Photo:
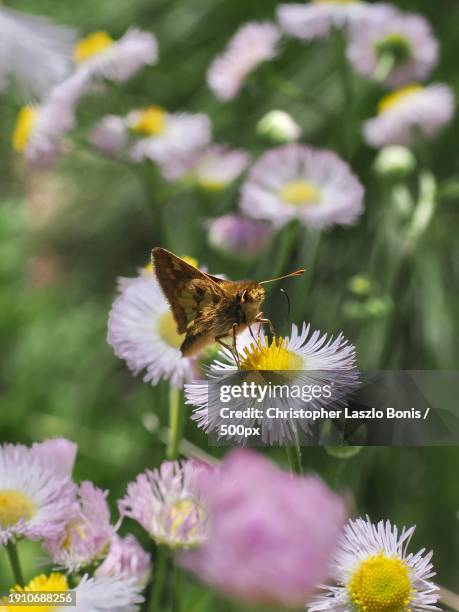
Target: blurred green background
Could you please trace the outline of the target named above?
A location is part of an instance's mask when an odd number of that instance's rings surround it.
[[[29,177],[21,160],[11,151],[10,138],[21,99],[12,91],[2,96],[0,115],[0,440],[28,443],[53,436],[67,436],[80,444],[76,478],[93,480],[98,486],[110,489],[112,503],[123,494],[127,482],[147,466],[156,466],[164,456],[164,442],[154,421],[167,424],[167,384],[153,388],[132,377],[122,361],[116,358],[105,340],[107,319],[119,276],[133,276],[147,261],[152,246],[160,244],[182,255],[193,255],[214,273],[265,278],[279,245],[276,238],[257,262],[238,263],[213,252],[207,244],[203,220],[236,209],[238,184],[218,195],[188,191],[170,196],[158,185],[158,202],[153,202],[135,172],[76,146],[51,174]],[[304,279],[287,282],[295,321],[310,320],[314,328],[333,333],[341,331],[355,344],[361,368],[452,369],[458,367],[459,282],[459,162],[456,121],[433,143],[422,163],[431,166],[439,183],[441,197],[434,217],[406,266],[403,282],[391,283],[398,250],[400,228],[386,199],[387,191],[371,170],[375,153],[363,144],[360,132],[362,119],[370,117],[383,90],[354,75],[354,116],[348,116],[339,82],[337,50],[331,41],[308,46],[292,40],[284,41],[281,56],[255,74],[236,101],[222,105],[211,95],[204,80],[207,67],[238,27],[247,20],[273,18],[277,3],[272,0],[140,0],[94,1],[16,0],[14,9],[43,14],[77,28],[82,35],[101,28],[117,38],[132,24],[156,33],[160,49],[160,63],[144,70],[122,88],[128,108],[158,103],[170,110],[204,111],[212,118],[215,140],[259,152],[267,146],[255,134],[255,124],[267,110],[279,108],[289,111],[304,130],[303,141],[319,147],[330,147],[347,157],[366,188],[366,213],[355,227],[318,233],[302,230],[283,267],[287,271],[303,265],[310,270]],[[459,448],[370,448],[347,462],[339,484],[354,492],[356,511],[402,524],[418,524],[413,548],[434,548],[439,582],[452,589],[459,589]],[[426,15],[441,43],[441,59],[432,79],[447,82],[459,96],[458,46],[459,6],[456,0],[406,0],[397,6]],[[121,112],[118,102],[103,96],[86,100],[78,113],[81,134],[97,119],[108,112]],[[304,465],[318,472],[332,485],[341,466],[320,447],[304,449]],[[213,600],[191,580],[184,586],[192,602],[187,610],[242,610],[241,605]],[[337,120],[326,123],[314,106],[290,97],[281,84],[290,81],[321,102]],[[273,294],[265,308],[281,330],[287,331],[284,301]],[[371,274],[371,294],[362,298],[349,290],[350,277]],[[208,451],[206,438],[188,421],[185,438]],[[0,591],[12,582],[4,556],[0,553]],[[153,212],[163,206],[166,228],[161,234]],[[32,575],[33,546],[23,544],[29,551],[27,573]],[[274,449],[270,454],[282,464],[284,455]],[[415,176],[405,186],[417,192]]]

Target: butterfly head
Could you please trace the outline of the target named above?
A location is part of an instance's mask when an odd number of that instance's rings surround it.
[[[237,293],[237,298],[240,306],[245,316],[245,321],[253,321],[259,312],[262,303],[265,297],[265,290],[259,283],[247,284],[249,285]]]

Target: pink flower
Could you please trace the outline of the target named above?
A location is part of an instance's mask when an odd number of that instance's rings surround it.
[[[247,76],[263,62],[273,59],[278,54],[278,45],[281,35],[279,30],[273,22],[248,22],[240,27],[223,53],[215,58],[210,67],[207,74],[207,81],[210,88],[218,99],[224,101],[231,100],[237,96]]]
[[[128,485],[127,494],[118,504],[121,515],[133,518],[143,527],[157,543],[166,545],[172,548],[179,547],[193,547],[201,544],[207,536],[208,513],[201,499],[201,484],[211,468],[205,464],[197,461],[190,460],[182,463],[165,461],[157,470],[149,470],[139,475],[136,480]]]
[[[89,565],[103,555],[109,547],[114,534],[114,529],[110,524],[110,512],[106,498],[108,493],[96,487],[90,481],[86,481],[81,484],[78,492],[79,510],[71,516],[64,532],[50,537],[44,542],[44,549],[49,553],[56,564],[69,570],[74,571]]]
[[[78,445],[64,438],[53,438],[40,443],[35,443],[31,446],[35,452],[43,457],[44,460],[52,464],[56,471],[57,471],[64,476],[71,476],[73,469],[78,449]]]
[[[110,577],[135,578],[142,587],[146,586],[150,572],[151,555],[144,551],[135,537],[131,535],[122,538],[116,535],[112,539],[111,546],[107,557],[97,569],[95,573],[95,577]]]
[[[316,476],[301,477],[282,471],[260,455],[248,450],[233,450],[215,475],[211,475],[206,485],[205,502],[210,513],[209,538],[198,550],[185,552],[181,558],[183,565],[212,586],[231,596],[257,603],[295,607],[303,605],[313,592],[316,585],[327,579],[330,559],[340,536],[345,516],[344,503]]]

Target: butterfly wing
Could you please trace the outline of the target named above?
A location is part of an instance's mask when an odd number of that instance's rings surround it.
[[[205,306],[220,300],[222,296],[220,285],[221,280],[206,274],[165,249],[157,247],[152,250],[152,260],[156,276],[163,292],[170,306],[177,325],[177,330],[180,334],[186,332],[189,325],[202,311]]]

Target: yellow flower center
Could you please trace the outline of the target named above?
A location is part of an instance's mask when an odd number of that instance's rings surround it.
[[[405,562],[398,558],[390,558],[381,553],[363,560],[348,583],[348,591],[351,601],[360,612],[402,612],[408,608],[413,592],[408,567]]]
[[[180,500],[175,503],[171,510],[170,514],[171,524],[170,528],[173,535],[178,535],[181,528],[187,523],[188,528],[186,532],[188,537],[193,537],[198,535],[199,531],[199,524],[205,520],[206,516],[204,509],[199,504],[194,501],[188,500]]]
[[[424,88],[418,84],[412,84],[400,89],[390,93],[381,99],[378,105],[378,113],[382,113],[386,111],[399,103],[411,95],[420,91]]]
[[[59,573],[52,573],[48,576],[42,574],[32,579],[24,588],[18,585],[9,590],[12,593],[43,592],[67,592],[69,588],[67,580],[65,576]],[[53,612],[57,609],[55,604],[50,606],[44,605],[37,606],[31,605],[27,605],[23,606],[19,605],[9,606],[8,605],[2,606],[0,604],[0,612],[15,612],[19,611],[30,612]]]
[[[161,134],[165,131],[166,121],[166,111],[158,106],[151,106],[143,110],[138,110],[136,119],[131,127],[132,131],[143,136],[156,136]]]
[[[82,541],[87,540],[87,536],[86,529],[85,525],[83,521],[76,520],[71,522],[68,526],[66,530],[66,535],[65,539],[62,544],[62,547],[68,551],[71,551],[72,547],[72,543],[75,536],[80,538]]]
[[[32,501],[22,493],[18,491],[8,489],[0,490],[0,527],[5,528],[16,524],[21,519],[30,520],[36,514],[36,508]]]
[[[177,349],[180,348],[186,334],[178,334],[177,329],[177,325],[175,321],[171,312],[167,310],[159,319],[157,325],[157,330],[160,337],[165,343],[172,347]]]
[[[280,191],[279,196],[282,201],[288,204],[299,205],[299,206],[306,205],[316,204],[320,202],[320,191],[315,185],[309,182],[301,180],[288,182]]]
[[[258,339],[256,346],[253,342],[249,347],[244,349],[244,353],[241,357],[241,370],[301,370],[304,366],[304,361],[302,357],[288,349],[288,339],[280,338],[273,338],[270,345],[268,339],[265,338],[264,343]]]
[[[403,35],[394,32],[379,40],[375,45],[376,53],[380,56],[387,54],[390,54],[393,58],[396,65],[402,64],[408,61],[412,55],[412,51],[410,41]]]
[[[12,144],[14,149],[18,152],[22,153],[25,149],[27,145],[38,114],[37,108],[28,105],[21,108],[17,116],[16,123],[12,137]]]
[[[198,185],[202,188],[206,190],[213,191],[219,191],[223,190],[226,186],[226,183],[222,181],[213,180],[207,179],[199,179],[198,181]]]
[[[74,56],[75,62],[80,63],[84,62],[94,56],[103,52],[115,43],[108,33],[104,31],[97,31],[80,40],[76,45],[74,51]]]

